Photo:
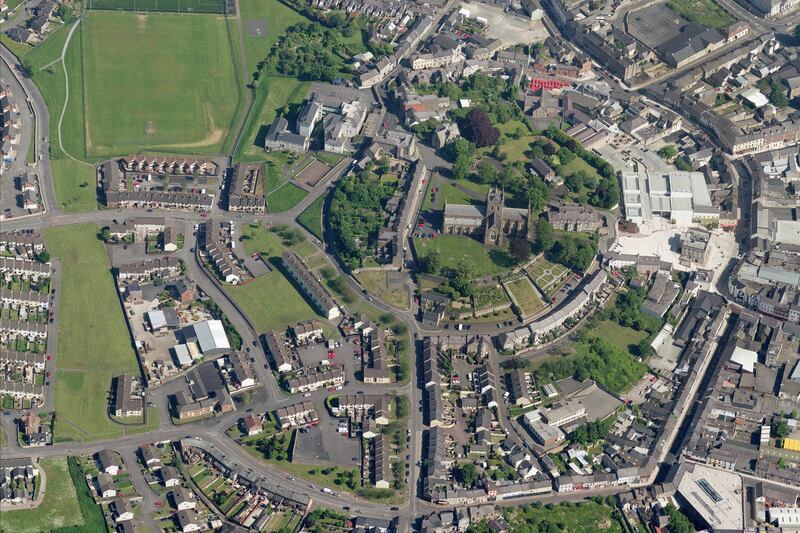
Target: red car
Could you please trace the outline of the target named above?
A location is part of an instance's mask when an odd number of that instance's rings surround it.
[[[335,352],[331,352],[333,351],[329,352],[328,353],[328,358],[332,360],[335,359],[336,355]]]

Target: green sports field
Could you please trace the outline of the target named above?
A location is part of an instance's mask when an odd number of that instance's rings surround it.
[[[204,153],[221,152],[239,105],[240,95],[224,16],[160,13],[147,15],[92,10],[86,17],[82,34],[86,152],[88,156],[111,156],[145,149]]]

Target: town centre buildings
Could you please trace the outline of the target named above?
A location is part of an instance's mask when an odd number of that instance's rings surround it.
[[[630,221],[639,224],[645,221],[651,221],[656,215],[684,225],[698,221],[719,219],[719,210],[714,208],[702,173],[679,171],[665,173],[646,171],[648,172],[621,172],[622,197],[626,216]]]

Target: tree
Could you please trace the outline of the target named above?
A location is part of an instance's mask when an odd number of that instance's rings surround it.
[[[477,108],[470,111],[459,126],[462,136],[474,143],[478,147],[483,147],[492,145],[496,143],[500,136],[499,130],[493,126],[487,113],[482,109]]]
[[[667,504],[664,510],[669,518],[669,530],[673,533],[690,533],[694,531],[691,523],[685,515],[672,504]]]
[[[433,251],[428,255],[420,259],[420,267],[423,272],[433,275],[437,275],[440,273],[442,264],[440,255],[437,251]]]
[[[545,218],[541,218],[536,221],[535,231],[534,248],[537,253],[549,251],[554,242],[554,233],[551,225]]]
[[[43,250],[35,255],[35,259],[40,262],[45,263],[49,262],[51,257],[49,252],[47,250]]]
[[[675,158],[678,154],[677,149],[672,145],[666,145],[658,150],[658,155],[663,159],[669,161]]]
[[[693,166],[689,158],[685,156],[681,156],[676,158],[673,162],[673,164],[678,170],[685,171],[693,171]]]
[[[783,108],[789,106],[789,100],[784,90],[777,84],[773,84],[771,91],[769,95],[769,100],[775,107],[779,108]]]
[[[473,279],[475,274],[471,266],[466,263],[462,262],[448,273],[450,287],[462,296],[470,296],[474,291]]]
[[[550,189],[542,178],[538,176],[531,176],[528,181],[527,196],[530,203],[530,208],[533,213],[541,213],[547,204],[550,194]]]
[[[791,430],[785,420],[780,420],[772,426],[772,433],[774,437],[782,439],[786,437],[790,434]]]
[[[456,481],[468,488],[473,488],[478,479],[478,473],[474,464],[470,463],[466,463],[455,467],[453,471]]]
[[[478,175],[480,183],[489,184],[493,184],[497,181],[498,173],[497,169],[493,163],[489,159],[484,159],[479,163],[478,168]]]
[[[29,57],[25,56],[21,60],[19,64],[19,69],[21,73],[26,77],[30,77],[33,71],[33,64]]]
[[[531,250],[531,246],[530,242],[526,239],[522,238],[512,238],[510,244],[510,253],[516,261],[521,262],[525,260],[530,256]]]

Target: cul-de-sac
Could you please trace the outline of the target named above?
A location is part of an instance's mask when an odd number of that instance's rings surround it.
[[[456,533],[800,533],[800,0],[0,0],[0,533]]]

